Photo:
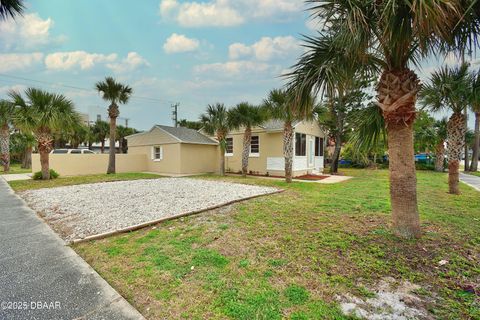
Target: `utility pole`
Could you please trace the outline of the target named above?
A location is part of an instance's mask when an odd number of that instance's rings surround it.
[[[172,109],[172,119],[174,123],[174,126],[177,127],[178,125],[178,111],[179,103],[178,103],[171,105]]]

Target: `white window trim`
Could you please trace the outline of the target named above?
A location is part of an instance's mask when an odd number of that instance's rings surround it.
[[[159,162],[163,160],[163,147],[161,146],[152,146],[151,151],[151,157],[152,161],[157,162]],[[155,150],[156,148],[160,148],[160,158],[156,158],[156,154]]]
[[[260,157],[260,153],[251,153],[250,152],[249,157],[254,158],[259,158]]]
[[[225,156],[228,157],[233,157],[234,154],[232,153],[225,153]]]

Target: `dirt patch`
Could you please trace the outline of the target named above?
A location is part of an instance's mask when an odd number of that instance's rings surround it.
[[[428,313],[427,308],[428,303],[415,294],[415,291],[422,288],[407,281],[399,283],[393,278],[387,277],[380,281],[377,287],[371,290],[375,295],[370,298],[363,298],[356,297],[350,294],[345,294],[336,298],[339,302],[342,310],[345,314],[355,316],[363,319],[376,320],[382,319],[387,320],[420,319],[429,320],[434,318]]]
[[[295,178],[295,179],[302,180],[317,181],[325,179],[329,177],[329,176],[320,175],[306,174],[308,175],[304,175],[296,177]]]

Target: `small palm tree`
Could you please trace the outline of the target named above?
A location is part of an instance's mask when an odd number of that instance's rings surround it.
[[[205,113],[201,115],[200,120],[203,126],[203,130],[208,134],[212,136],[215,135],[220,145],[221,153],[220,172],[223,177],[225,174],[225,159],[226,141],[226,137],[230,129],[228,121],[228,113],[227,108],[223,105],[225,104],[217,103],[214,105],[208,105],[207,109]]]
[[[8,172],[10,167],[10,152],[9,148],[10,142],[10,126],[12,122],[14,117],[15,109],[14,105],[8,101],[4,100],[0,100],[0,162],[3,166],[4,172]]]
[[[466,123],[466,116],[462,113],[469,100],[470,80],[467,63],[461,66],[453,68],[444,67],[432,74],[430,79],[424,86],[420,92],[421,103],[435,112],[448,110],[452,112],[452,115],[448,121],[447,126],[447,147],[449,166],[449,192],[452,194],[459,194],[459,164],[461,159],[462,149],[465,143]]]
[[[310,94],[308,100],[300,101],[296,99],[296,95],[294,91],[286,89],[285,90],[277,89],[273,89],[269,94],[264,104],[270,118],[284,122],[283,139],[283,150],[285,161],[285,177],[287,183],[291,183],[293,174],[292,170],[293,164],[293,122],[310,118],[313,116],[314,104],[314,100]]]
[[[441,120],[437,120],[434,125],[435,130],[435,134],[434,138],[435,142],[435,171],[440,172],[444,172],[445,152],[445,142],[447,141],[448,133],[447,126],[448,122],[448,118],[442,118]]]
[[[95,122],[95,123],[91,129],[91,134],[89,138],[90,143],[91,142],[99,142],[101,145],[101,153],[104,153],[105,143],[106,138],[109,133],[110,128],[108,123],[104,121],[99,120]]]
[[[14,18],[18,15],[22,14],[25,7],[22,0],[2,0],[0,3],[0,20],[5,20],[9,18],[9,17]]]
[[[471,108],[475,115],[474,140],[472,159],[470,170],[474,172],[478,170],[478,161],[480,154],[480,70],[472,75],[472,87],[470,99],[470,104]]]
[[[117,125],[117,130],[116,137],[119,142],[119,145],[120,153],[127,153],[128,148],[127,141],[126,137],[135,133],[137,133],[135,129],[119,125],[118,127]]]
[[[69,100],[63,95],[50,93],[39,89],[30,88],[25,91],[26,100],[20,93],[13,91],[9,93],[12,103],[18,108],[14,120],[16,126],[25,132],[32,132],[35,137],[40,157],[42,176],[44,180],[50,179],[49,164],[49,154],[53,147],[53,132],[58,131],[69,131],[80,122],[80,117],[74,108],[73,102]]]
[[[233,129],[237,129],[244,128],[243,146],[242,157],[242,176],[246,177],[248,170],[248,165],[251,143],[252,131],[252,127],[258,126],[262,124],[265,120],[265,112],[263,112],[263,109],[257,106],[253,106],[246,102],[242,102],[234,108],[229,110],[228,115],[229,128]]]
[[[118,103],[127,104],[133,92],[132,88],[115,81],[115,79],[111,77],[106,77],[104,81],[97,82],[95,86],[96,90],[101,94],[103,99],[110,102],[108,109],[108,112],[110,120],[110,138],[109,161],[107,172],[107,174],[111,174],[115,173],[115,156],[116,152],[115,148],[116,134],[116,120],[120,113]]]

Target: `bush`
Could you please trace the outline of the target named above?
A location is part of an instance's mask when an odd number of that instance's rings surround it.
[[[416,170],[431,170],[431,171],[435,170],[435,165],[430,163],[418,163],[418,162],[414,165],[416,166]]]
[[[55,179],[59,177],[59,175],[55,170],[51,169],[49,170],[50,174],[50,179]],[[34,179],[32,180],[41,180],[42,178],[42,172],[40,171],[35,173],[34,173],[32,178]]]

